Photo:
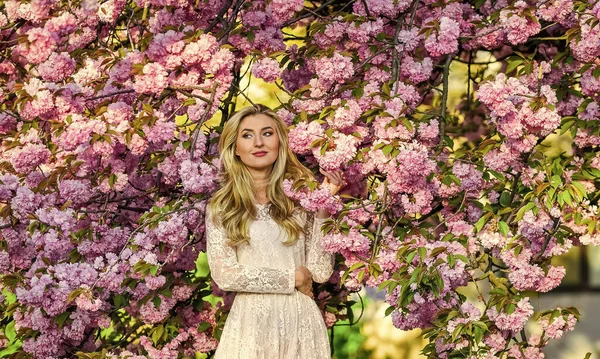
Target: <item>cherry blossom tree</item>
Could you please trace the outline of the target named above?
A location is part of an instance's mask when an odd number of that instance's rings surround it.
[[[16,358],[78,357],[83,358],[176,358],[214,351],[233,296],[219,290],[199,263],[205,249],[204,216],[205,203],[218,185],[219,159],[216,145],[222,126],[245,93],[240,80],[251,76],[275,83],[285,95],[276,111],[290,126],[290,146],[310,169],[344,170],[347,184],[336,197],[315,183],[285,183],[286,192],[308,210],[327,208],[335,217],[324,226],[323,248],[339,256],[338,271],[315,295],[328,326],[349,315],[347,295],[365,285],[384,291],[394,325],[401,329],[421,328],[429,342],[423,351],[428,358],[543,358],[542,347],[574,327],[580,316],[575,308],[534,309],[524,292],[548,292],[559,285],[566,272],[550,260],[577,245],[600,245],[598,225],[600,118],[600,5],[599,1],[551,0],[452,1],[448,0],[264,1],[220,0],[109,0],[105,1],[7,0],[0,4],[0,147],[0,311],[0,347]],[[466,88],[457,107],[449,104],[451,66],[466,65]],[[550,155],[547,138],[560,135],[573,141],[570,151]],[[542,335],[530,335],[524,328],[529,319],[543,328]],[[468,298],[459,290],[469,284],[479,290],[479,299]],[[221,116],[220,126],[208,120]]]

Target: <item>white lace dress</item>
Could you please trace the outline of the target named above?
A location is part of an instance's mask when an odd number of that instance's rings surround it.
[[[212,277],[222,290],[238,292],[236,296],[227,320],[214,359],[322,359],[331,357],[327,331],[322,315],[314,300],[295,289],[295,269],[301,266],[308,268],[316,282],[326,282],[333,272],[333,256],[322,251],[319,240],[322,235],[320,229],[324,221],[311,215],[302,214],[306,224],[306,236],[302,235],[294,245],[288,246],[282,244],[286,232],[269,216],[269,205],[257,204],[258,218],[249,225],[250,243],[234,247],[229,246],[223,228],[210,220],[210,213],[206,214],[207,255]]]

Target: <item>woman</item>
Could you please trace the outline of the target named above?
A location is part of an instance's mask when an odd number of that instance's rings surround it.
[[[312,281],[323,282],[328,281],[333,269],[333,257],[322,251],[319,243],[322,223],[330,214],[325,210],[320,210],[316,215],[307,213],[284,194],[282,180],[314,179],[312,172],[303,166],[289,148],[286,125],[273,111],[263,105],[254,105],[240,110],[226,122],[218,145],[223,168],[221,187],[209,201],[206,214],[207,254],[212,277],[222,290],[237,292],[214,358],[237,359],[277,359],[313,359],[331,358],[327,332],[321,313],[313,299]],[[323,183],[335,194],[343,182],[340,172],[332,173],[321,171],[327,177]]]

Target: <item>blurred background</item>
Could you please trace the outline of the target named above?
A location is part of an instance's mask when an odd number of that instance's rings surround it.
[[[550,293],[543,294],[531,293],[531,302],[537,308],[548,309],[573,306],[579,309],[582,319],[573,332],[566,333],[562,339],[551,341],[544,351],[547,359],[583,359],[588,352],[592,352],[591,358],[600,359],[600,247],[573,247],[568,253],[555,259],[553,264],[565,266],[567,273],[561,285]],[[365,288],[351,298],[358,303],[354,305],[355,318],[361,318],[352,326],[346,321],[335,325],[331,334],[334,352],[333,359],[407,359],[426,358],[420,354],[421,348],[427,343],[420,336],[420,330],[400,331],[393,326],[390,317],[384,316],[388,305],[383,301],[384,293],[377,293],[376,289]],[[503,70],[501,62],[494,63],[495,59],[492,53],[480,51],[474,54],[474,62],[487,64],[470,66],[471,77],[467,76],[469,69],[467,64],[455,61],[451,66],[448,104],[451,111],[459,105],[467,93],[468,81],[471,81],[470,88],[474,87],[473,78],[485,79]],[[278,107],[281,101],[286,102],[290,97],[275,85],[250,76],[252,63],[252,59],[247,59],[242,72],[246,74],[240,85],[246,97],[237,97],[236,109],[243,108],[252,102],[264,104],[273,108]],[[568,132],[562,136],[552,135],[545,141],[547,148],[545,153],[549,156],[557,156],[562,153],[571,154],[571,139]],[[463,293],[476,301],[477,293],[474,288],[466,287]],[[206,123],[210,126],[220,124],[220,111],[216,116]],[[542,330],[530,322],[528,329],[533,333]],[[288,31],[302,36],[302,28]],[[289,40],[286,45],[291,46],[294,42]],[[456,112],[460,124],[460,115]]]

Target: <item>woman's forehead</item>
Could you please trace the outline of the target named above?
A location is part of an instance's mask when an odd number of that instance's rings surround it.
[[[266,127],[270,127],[274,129],[276,125],[274,120],[270,117],[266,115],[262,114],[258,114],[254,115],[251,115],[244,118],[240,123],[238,133],[246,129],[250,130],[259,131]]]

